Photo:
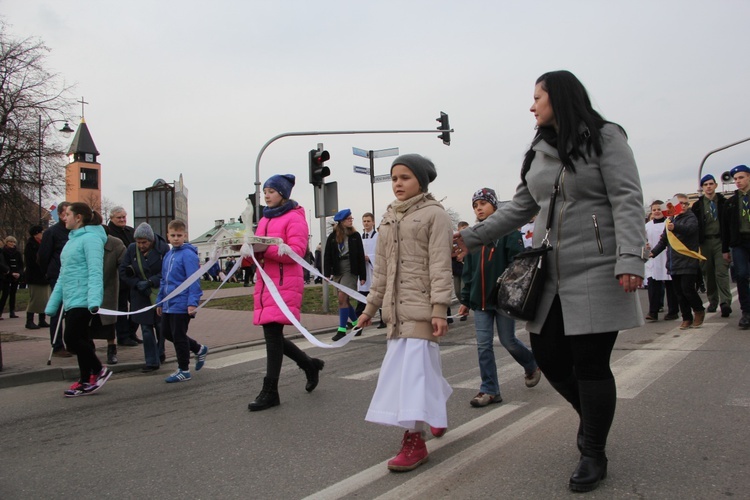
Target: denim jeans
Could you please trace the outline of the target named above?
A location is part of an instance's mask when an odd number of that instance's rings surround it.
[[[743,241],[739,246],[731,247],[731,255],[734,271],[734,275],[736,279],[738,297],[742,312],[745,314],[750,314],[750,242]]]
[[[515,336],[515,321],[492,310],[474,310],[474,316],[480,373],[482,381],[480,391],[492,395],[500,395],[500,391],[495,357],[493,349],[493,325],[497,326],[499,340],[501,344],[524,369],[527,375],[536,370],[537,364],[531,351]]]
[[[160,366],[160,357],[164,352],[165,345],[163,336],[158,334],[158,326],[154,325],[140,324],[142,334],[145,359],[146,365],[156,367]]]

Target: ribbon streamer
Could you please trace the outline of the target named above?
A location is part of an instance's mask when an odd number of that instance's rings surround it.
[[[691,250],[684,245],[677,237],[674,233],[667,228],[667,237],[669,244],[673,250],[682,255],[690,257],[696,259],[706,261],[706,257],[701,254],[700,251],[696,252]],[[670,223],[669,219],[667,219]]]

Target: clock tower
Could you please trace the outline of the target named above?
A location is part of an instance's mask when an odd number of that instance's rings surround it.
[[[99,154],[94,143],[86,123],[83,117],[68,152],[69,163],[66,168],[66,202],[84,202],[90,205],[94,210],[101,211],[101,165],[96,161]]]

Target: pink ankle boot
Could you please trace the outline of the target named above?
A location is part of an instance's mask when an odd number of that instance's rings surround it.
[[[389,461],[387,465],[388,469],[394,471],[410,471],[422,464],[428,462],[428,455],[425,443],[421,436],[421,432],[412,432],[406,431],[402,440],[402,447],[398,455]]]

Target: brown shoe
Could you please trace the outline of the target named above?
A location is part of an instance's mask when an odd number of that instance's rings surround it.
[[[692,323],[691,328],[697,328],[701,327],[704,321],[706,312],[704,311],[694,311],[694,319]]]
[[[682,330],[686,330],[686,329],[690,328],[693,323],[692,321],[686,320],[682,322],[679,328]]]

